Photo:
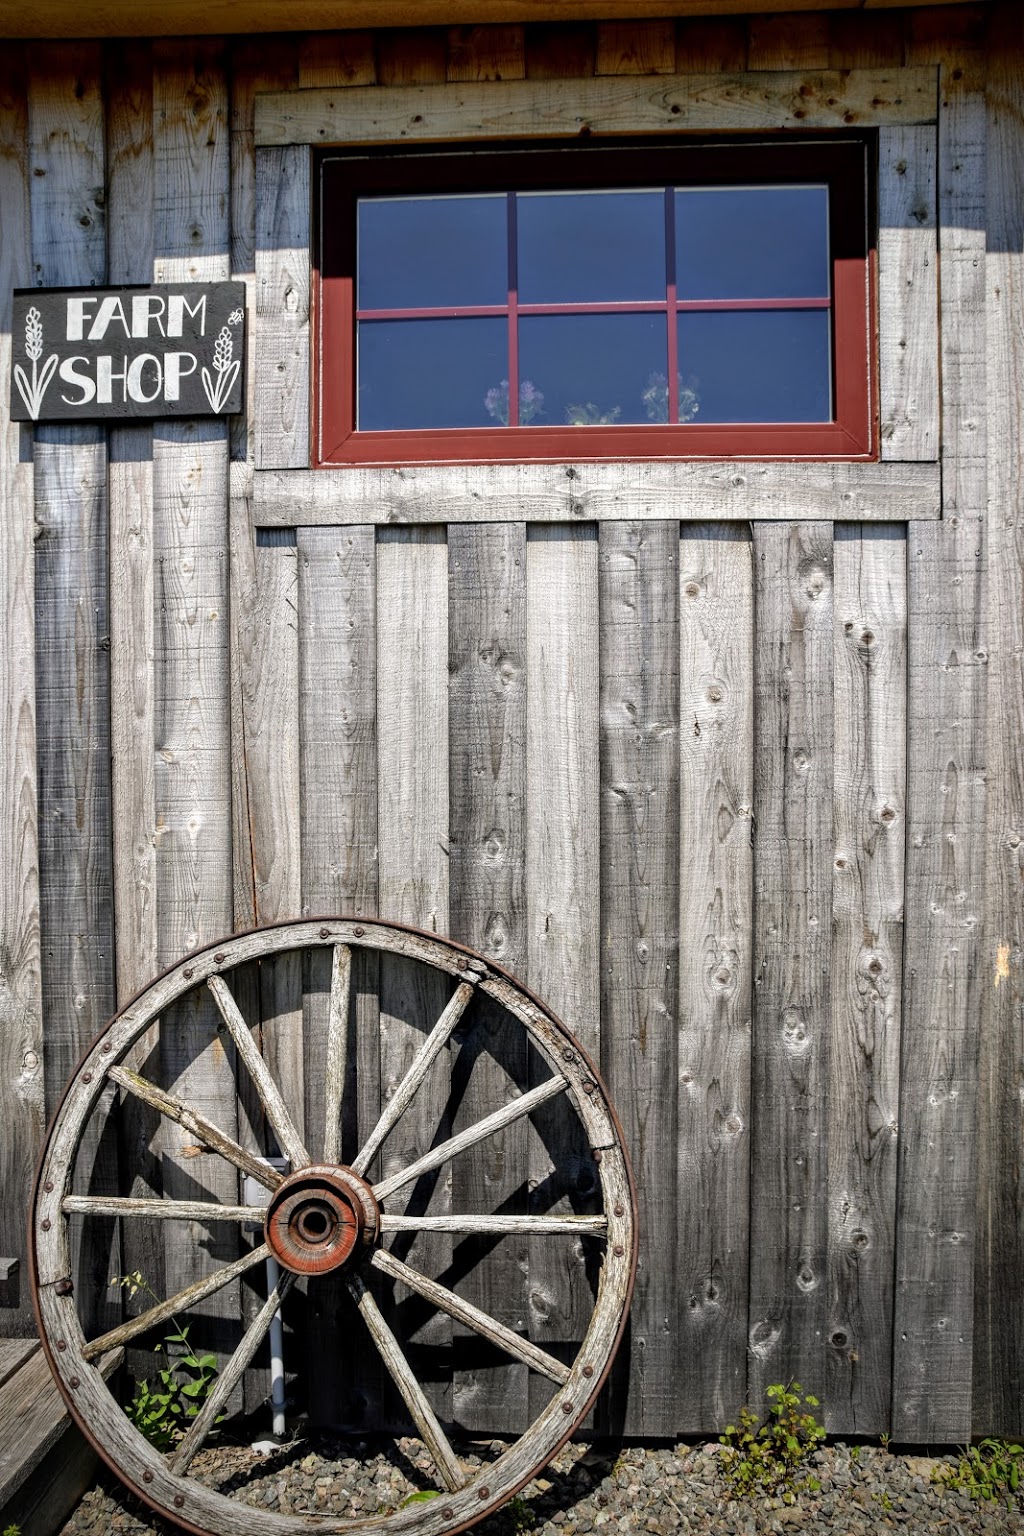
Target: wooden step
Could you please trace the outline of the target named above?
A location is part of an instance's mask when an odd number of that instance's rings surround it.
[[[13,1524],[26,1536],[50,1536],[59,1529],[96,1476],[98,1457],[71,1419],[36,1339],[0,1340],[0,1531]],[[115,1350],[102,1357],[99,1367],[105,1378],[119,1365],[124,1351]]]

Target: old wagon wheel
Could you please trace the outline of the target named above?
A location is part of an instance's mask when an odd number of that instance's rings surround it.
[[[605,1378],[624,1326],[636,1263],[636,1211],[627,1157],[613,1109],[593,1067],[570,1033],[512,977],[470,950],[406,927],[369,920],[329,918],[273,926],[238,935],[191,955],[139,993],[107,1026],[71,1080],[47,1138],[36,1188],[32,1230],[34,1292],[43,1343],[71,1413],[108,1463],[149,1506],[192,1530],[217,1536],[247,1536],[254,1511],[202,1481],[202,1447],[261,1344],[284,1296],[300,1277],[312,1288],[328,1275],[348,1293],[431,1461],[439,1496],[375,1514],[291,1514],[260,1508],[259,1531],[278,1536],[303,1531],[456,1532],[481,1519],[528,1482],[582,1422]],[[101,1357],[228,1287],[271,1255],[279,1260],[283,1278],[250,1319],[198,1415],[172,1450],[163,1455],[134,1428],[109,1392],[98,1367]],[[395,1245],[416,1233],[479,1234],[494,1245],[515,1234],[532,1244],[584,1244],[596,1257],[590,1315],[572,1359],[557,1357],[396,1255]],[[547,1398],[525,1433],[482,1467],[461,1461],[379,1300],[381,1287],[398,1285],[530,1372],[532,1403]],[[532,1121],[565,1115],[587,1152],[595,1209],[529,1214],[454,1209],[437,1215],[393,1214],[396,1196],[527,1115]],[[83,1326],[71,1259],[89,1223],[178,1222],[184,1240],[210,1223],[263,1224],[263,1241],[165,1301],[98,1334]],[[441,1010],[419,1023],[422,1037],[368,1137],[345,1165],[341,1156],[346,1042],[353,968],[368,953],[387,965],[418,967],[444,989]],[[496,1108],[381,1178],[373,1173],[380,1153],[476,1008],[495,1009],[530,1048],[533,1087],[512,1085]],[[119,1103],[144,1107],[158,1125],[183,1127],[201,1150],[269,1191],[269,1206],[98,1194],[81,1170],[98,1141],[101,1121]],[[323,1144],[308,1147],[239,1003],[239,979],[291,953],[329,969],[322,1046]],[[239,1089],[254,1094],[273,1140],[290,1165],[284,1175],[182,1096],[135,1070],[156,1026],[173,1031],[175,1018],[205,1007],[234,1046]]]

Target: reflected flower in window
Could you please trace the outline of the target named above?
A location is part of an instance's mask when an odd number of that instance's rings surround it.
[[[615,406],[605,412],[592,402],[569,404],[566,409],[566,420],[569,425],[578,426],[610,425],[615,423],[621,415],[621,406]]]
[[[523,380],[520,385],[519,394],[519,425],[527,425],[542,412],[544,396],[531,380]],[[509,424],[509,380],[503,379],[499,384],[488,390],[484,398],[485,409],[492,418],[504,425]]]
[[[656,372],[649,375],[646,387],[641,394],[641,401],[648,420],[657,423],[668,422],[668,383],[666,374]],[[677,375],[679,423],[686,423],[692,420],[699,411],[699,398],[692,380],[684,387],[681,375]]]

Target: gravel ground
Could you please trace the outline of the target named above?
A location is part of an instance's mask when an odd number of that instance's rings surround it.
[[[670,1448],[570,1444],[520,1496],[474,1528],[482,1536],[573,1536],[600,1531],[672,1536],[678,1532],[713,1533],[717,1536],[759,1536],[767,1532],[870,1536],[896,1531],[913,1536],[1024,1536],[1024,1513],[935,1486],[929,1479],[938,1459],[890,1453],[876,1446],[827,1445],[815,1454],[815,1473],[821,1483],[820,1493],[800,1495],[792,1507],[777,1501],[732,1501],[719,1470],[717,1445],[704,1443]],[[416,1439],[355,1447],[321,1434],[310,1434],[262,1460],[245,1447],[227,1444],[209,1447],[195,1460],[194,1474],[248,1505],[301,1514],[333,1512],[371,1515],[395,1508],[415,1490],[430,1487],[429,1461]],[[90,1490],[63,1529],[62,1536],[177,1536],[176,1528],[154,1518],[114,1480],[106,1477]],[[458,1446],[467,1464],[486,1462],[505,1448],[498,1440]]]

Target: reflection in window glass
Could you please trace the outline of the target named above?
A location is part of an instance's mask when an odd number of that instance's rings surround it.
[[[507,297],[507,198],[499,195],[412,197],[360,200],[358,207],[358,306],[362,309],[446,307],[461,305],[505,304]]]
[[[664,314],[599,314],[580,316],[522,316],[519,327],[520,377],[544,395],[544,412],[535,420],[536,425],[605,425],[652,421],[648,403],[651,389],[665,388],[667,347]]]
[[[825,186],[782,186],[774,187],[675,189],[677,282],[679,299],[825,297],[829,294],[828,192]]]
[[[516,198],[519,302],[523,304],[658,300],[665,297],[665,205],[662,191],[597,191],[573,193],[523,193]]]
[[[679,367],[698,395],[701,422],[823,422],[831,419],[830,318],[825,310],[686,312],[679,315]]]
[[[488,408],[489,392],[505,383],[506,401],[508,373],[507,322],[502,318],[374,320],[359,324],[357,339],[358,360],[357,423],[358,430],[418,429],[492,426],[500,422],[500,412]]]

